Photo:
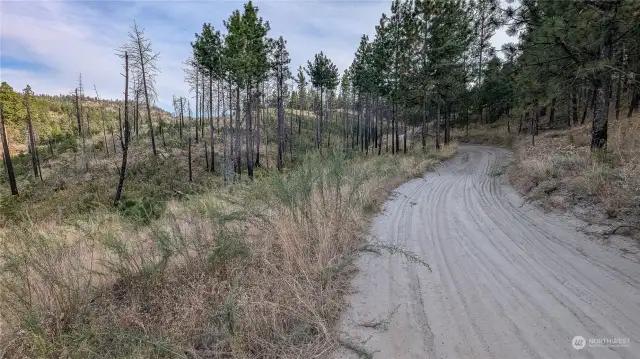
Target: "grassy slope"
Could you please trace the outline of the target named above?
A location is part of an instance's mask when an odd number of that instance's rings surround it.
[[[592,207],[609,219],[618,219],[624,222],[636,222],[640,215],[640,141],[637,136],[640,131],[640,122],[638,118],[610,121],[608,146],[606,151],[593,154],[590,150],[590,126],[585,125],[568,130],[548,132],[537,138],[534,147],[528,138],[515,143],[516,153],[515,162],[508,172],[509,178],[513,184],[532,199],[539,200],[548,207],[567,209],[577,205],[583,207]]]
[[[21,195],[21,210],[31,209],[32,217],[17,216],[1,229],[0,272],[1,357],[130,357],[233,357],[296,358],[321,354],[335,345],[335,327],[352,268],[351,261],[359,250],[368,219],[394,187],[456,152],[454,146],[427,155],[417,150],[400,157],[331,153],[306,155],[283,174],[260,168],[253,183],[226,184],[203,171],[204,154],[195,155],[196,185],[187,184],[183,144],[175,135],[168,136],[167,158],[151,159],[144,141],[136,146],[131,175],[125,184],[125,194],[137,200],[133,213],[118,212],[109,205],[117,172],[93,164],[88,175],[74,172],[70,176],[56,159],[44,184],[32,184],[27,195]],[[66,177],[66,184],[51,193],[51,185]],[[294,148],[303,149],[309,141],[294,140]],[[303,135],[310,138],[311,124]]]

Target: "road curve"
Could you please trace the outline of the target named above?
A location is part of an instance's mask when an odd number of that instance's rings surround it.
[[[437,170],[397,188],[375,221],[372,231],[373,241],[388,246],[401,248],[416,254],[428,264],[430,269],[404,255],[366,253],[358,261],[359,272],[353,282],[354,288],[341,321],[342,343],[351,343],[378,358],[640,358],[640,264],[637,256],[612,245],[604,245],[579,232],[580,221],[567,216],[546,214],[526,203],[497,174],[509,155],[506,150],[480,146],[462,146],[458,155]],[[356,350],[345,345],[333,357],[340,358],[357,358]],[[583,336],[585,347],[578,349],[580,342],[572,342],[575,336]]]

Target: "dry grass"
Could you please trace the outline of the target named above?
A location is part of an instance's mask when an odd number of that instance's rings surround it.
[[[164,215],[143,227],[109,211],[98,208],[90,216],[76,221],[23,222],[0,229],[0,316],[0,357],[30,358],[47,357],[85,358],[297,358],[322,355],[337,345],[335,328],[352,269],[352,260],[361,246],[368,219],[394,187],[455,153],[455,144],[438,153],[424,154],[417,150],[406,156],[350,157],[340,153],[309,155],[296,167],[285,174],[261,173],[254,182],[229,186],[170,202]]]
[[[616,217],[623,220],[637,219],[640,214],[640,137],[640,122],[638,118],[628,120],[610,121],[608,147],[604,152],[592,153],[589,148],[590,140],[590,127],[586,125],[568,130],[547,132],[536,138],[535,146],[531,146],[530,139],[523,139],[515,143],[516,155],[514,163],[508,171],[509,178],[514,185],[533,199],[538,199],[551,207],[567,208],[572,205],[581,204],[594,205],[599,208],[609,217]]]
[[[518,132],[517,124],[511,123],[509,127],[504,119],[495,123],[488,125],[470,124],[468,134],[465,127],[457,128],[452,129],[452,137],[461,143],[480,144],[491,145],[501,147],[510,147],[518,137]]]

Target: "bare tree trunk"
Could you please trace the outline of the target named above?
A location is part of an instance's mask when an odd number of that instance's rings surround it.
[[[189,136],[188,141],[188,166],[189,178],[189,182],[191,183],[193,182],[192,171],[192,165],[191,146],[191,136]]]
[[[439,151],[441,147],[440,144],[440,115],[441,117],[440,108],[440,104],[439,100],[437,104],[436,117],[436,150],[438,150]]]
[[[207,171],[209,171],[209,163],[210,165],[209,158],[209,153],[207,147],[207,143],[204,139],[203,141],[202,141],[204,145],[204,150],[205,158],[206,166],[205,166]]]
[[[182,97],[180,97],[180,105],[179,132],[179,136],[181,140],[183,137],[184,117],[184,98]]]
[[[426,92],[423,100],[422,117],[421,130],[421,134],[422,146],[423,150],[426,150],[426,141],[427,111],[427,101]]]
[[[263,105],[263,107],[261,111],[262,113],[262,118],[263,126],[265,130],[265,149],[266,167],[269,168],[269,157],[268,153],[269,147],[269,134],[267,122],[268,111],[265,110],[266,105]],[[264,81],[262,87],[262,92],[264,96],[264,104],[268,103],[268,99],[266,94]]]
[[[327,143],[327,148],[330,148],[331,134],[331,119],[332,115],[331,110],[331,91],[329,91],[327,101],[328,108],[327,119],[327,126],[326,124],[328,142]]]
[[[215,173],[215,160],[214,137],[214,130],[213,113],[212,84],[213,74],[212,76],[212,70],[209,75],[209,129],[211,158],[211,162],[210,171]]]
[[[283,80],[281,76],[279,76],[277,86],[277,138],[278,142],[277,149],[277,169],[281,172],[283,171],[284,151],[284,119],[283,96]]]
[[[552,98],[549,119],[549,126],[552,127],[555,121],[555,113],[556,101],[556,97]]]
[[[379,135],[377,135],[379,139],[378,148],[378,156],[380,156],[382,151],[382,141],[383,137],[382,134],[383,126],[382,119],[382,115],[380,107],[380,98],[381,97],[377,96],[376,101],[376,106],[377,116],[379,124]]]
[[[584,106],[581,122],[581,125],[585,123],[588,110],[588,109],[591,105],[589,103],[589,98],[591,98],[591,89],[585,89]]]
[[[320,110],[320,114],[319,119],[317,125],[316,133],[317,147],[320,152],[321,152],[322,142],[321,131],[322,133],[323,117],[324,113],[323,112],[323,95],[324,89],[322,86],[320,89],[320,104],[319,102]]]
[[[623,76],[620,72],[617,75],[616,97],[615,108],[615,117],[617,121],[619,119],[620,111],[620,107],[622,91],[622,80]],[[620,52],[619,60],[618,63],[620,67],[624,69],[624,47],[623,47]]]
[[[573,125],[577,125],[578,123],[578,106],[577,95],[577,91],[574,86],[572,89],[571,99],[572,103],[572,119]]]
[[[122,162],[120,170],[119,182],[117,187],[114,202],[114,206],[118,206],[120,202],[122,191],[126,173],[127,158],[129,143],[130,133],[129,122],[128,99],[129,79],[128,58],[128,54],[125,52],[124,56],[125,60],[125,96],[124,107],[125,105],[124,114],[124,139],[122,142]]]
[[[638,86],[634,80],[633,87],[633,88],[631,92],[631,99],[628,110],[627,117],[627,118],[631,118],[633,114],[633,111],[637,108],[639,103],[640,103],[640,91],[638,90]]]
[[[407,120],[406,115],[403,122],[404,126],[403,133],[403,151],[405,155],[407,152]]]
[[[85,172],[88,172],[88,161],[86,157],[86,144],[84,132],[82,126],[82,114],[79,93],[78,95],[78,90],[76,87],[76,112],[78,127],[78,134],[82,142],[81,148],[82,154],[82,159],[84,163],[85,167]]]
[[[452,107],[451,103],[448,107],[446,114],[445,121],[445,132],[444,141],[445,145],[448,145],[450,141],[450,117],[452,114]]]
[[[106,127],[104,114],[104,110],[101,106],[101,118],[103,127],[104,145],[106,151],[106,155],[109,156],[109,152],[108,148],[106,132]]]
[[[8,143],[3,116],[3,105],[4,104],[0,103],[0,135],[2,138],[3,154],[3,158],[9,181],[12,196],[13,195],[18,195],[17,185],[14,171],[12,161],[9,150]]]
[[[201,112],[200,121],[200,138],[201,136],[203,142],[205,141],[204,136],[204,120],[206,112],[205,99],[205,88],[204,73],[203,76],[201,83],[201,99],[200,114]],[[209,166],[207,163],[207,168],[209,168]]]
[[[248,175],[249,179],[253,181],[254,149],[253,143],[252,112],[252,102],[251,85],[247,85],[247,117],[246,126],[247,124],[246,133],[246,155]]]
[[[592,131],[591,148],[592,150],[601,149],[606,146],[607,139],[608,117],[608,103],[605,92],[606,82],[605,75],[600,75],[594,80],[595,94],[595,112],[592,123]],[[606,51],[606,46],[602,46],[601,51],[601,57],[603,51]]]
[[[224,83],[223,83],[221,92],[219,92],[219,96],[221,97],[223,113],[222,112],[223,118],[223,177],[225,182],[227,181],[229,176],[228,169],[228,147],[227,149],[228,134],[227,121],[224,109],[225,105],[225,94]]]
[[[77,124],[78,136],[83,136],[82,131],[82,125],[80,107],[78,91],[77,87],[75,90],[75,97]]]
[[[136,137],[136,140],[139,136],[139,121],[140,117],[139,104],[140,91],[139,87],[139,83],[134,78],[135,98],[135,104],[134,125],[134,129]]]
[[[236,88],[236,147],[236,169],[240,179],[241,173],[241,165],[242,167],[241,160],[241,121],[240,100],[240,84]]]
[[[145,66],[142,44],[139,38],[137,42],[140,59],[141,71],[143,80],[143,84],[146,106],[150,137],[151,139],[152,151],[154,156],[157,156],[156,144],[155,143],[155,138],[152,119],[151,114],[151,104],[149,98],[146,76]],[[127,116],[125,113],[125,120]]]
[[[115,137],[113,127],[114,126],[110,126],[111,137],[112,137],[113,150],[114,156],[117,152],[116,147]]]
[[[199,71],[196,70],[196,81],[195,88],[196,92],[195,97],[195,143],[198,144],[199,140],[199,132],[198,134],[199,126],[198,128],[199,120],[199,115],[198,117],[199,111]]]
[[[256,117],[256,146],[255,167],[261,167],[260,162],[260,155],[261,133],[261,117],[260,119],[262,105],[261,101],[262,93],[259,94],[261,95],[257,97],[256,102],[257,100]],[[256,91],[260,92],[260,84],[256,82]]]
[[[235,130],[233,122],[233,90],[231,81],[229,81],[229,139],[229,153],[230,163],[234,164],[233,169],[235,173],[235,147],[234,143],[235,135]]]
[[[31,120],[30,103],[29,98],[30,94],[29,93],[29,89],[25,90],[24,101],[26,109],[26,115],[27,131],[29,139],[29,150],[31,157],[34,174],[34,176],[37,180],[39,174],[37,162],[38,162],[36,148],[36,144],[34,132]]]

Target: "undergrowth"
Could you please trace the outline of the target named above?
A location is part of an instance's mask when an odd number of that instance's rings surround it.
[[[640,123],[637,118],[609,121],[609,139],[606,149],[594,152],[590,150],[590,127],[586,125],[566,130],[546,132],[537,138],[535,146],[525,139],[515,144],[516,154],[514,161],[508,172],[509,178],[514,185],[531,198],[537,200],[550,207],[567,208],[573,205],[589,205],[600,209],[606,217],[635,221],[640,215],[640,141],[637,136],[640,131]]]
[[[126,199],[119,211],[98,207],[87,216],[59,221],[47,220],[48,216],[21,219],[0,229],[0,357],[33,358],[45,357],[86,358],[295,358],[324,355],[338,343],[335,329],[353,268],[352,259],[363,246],[362,240],[368,219],[393,188],[455,153],[455,145],[436,153],[425,154],[418,149],[405,156],[365,156],[332,152],[323,155],[309,154],[294,167],[283,173],[259,171],[254,182],[220,186],[199,192],[185,192],[156,208],[157,203],[144,199],[143,191],[137,199]]]

